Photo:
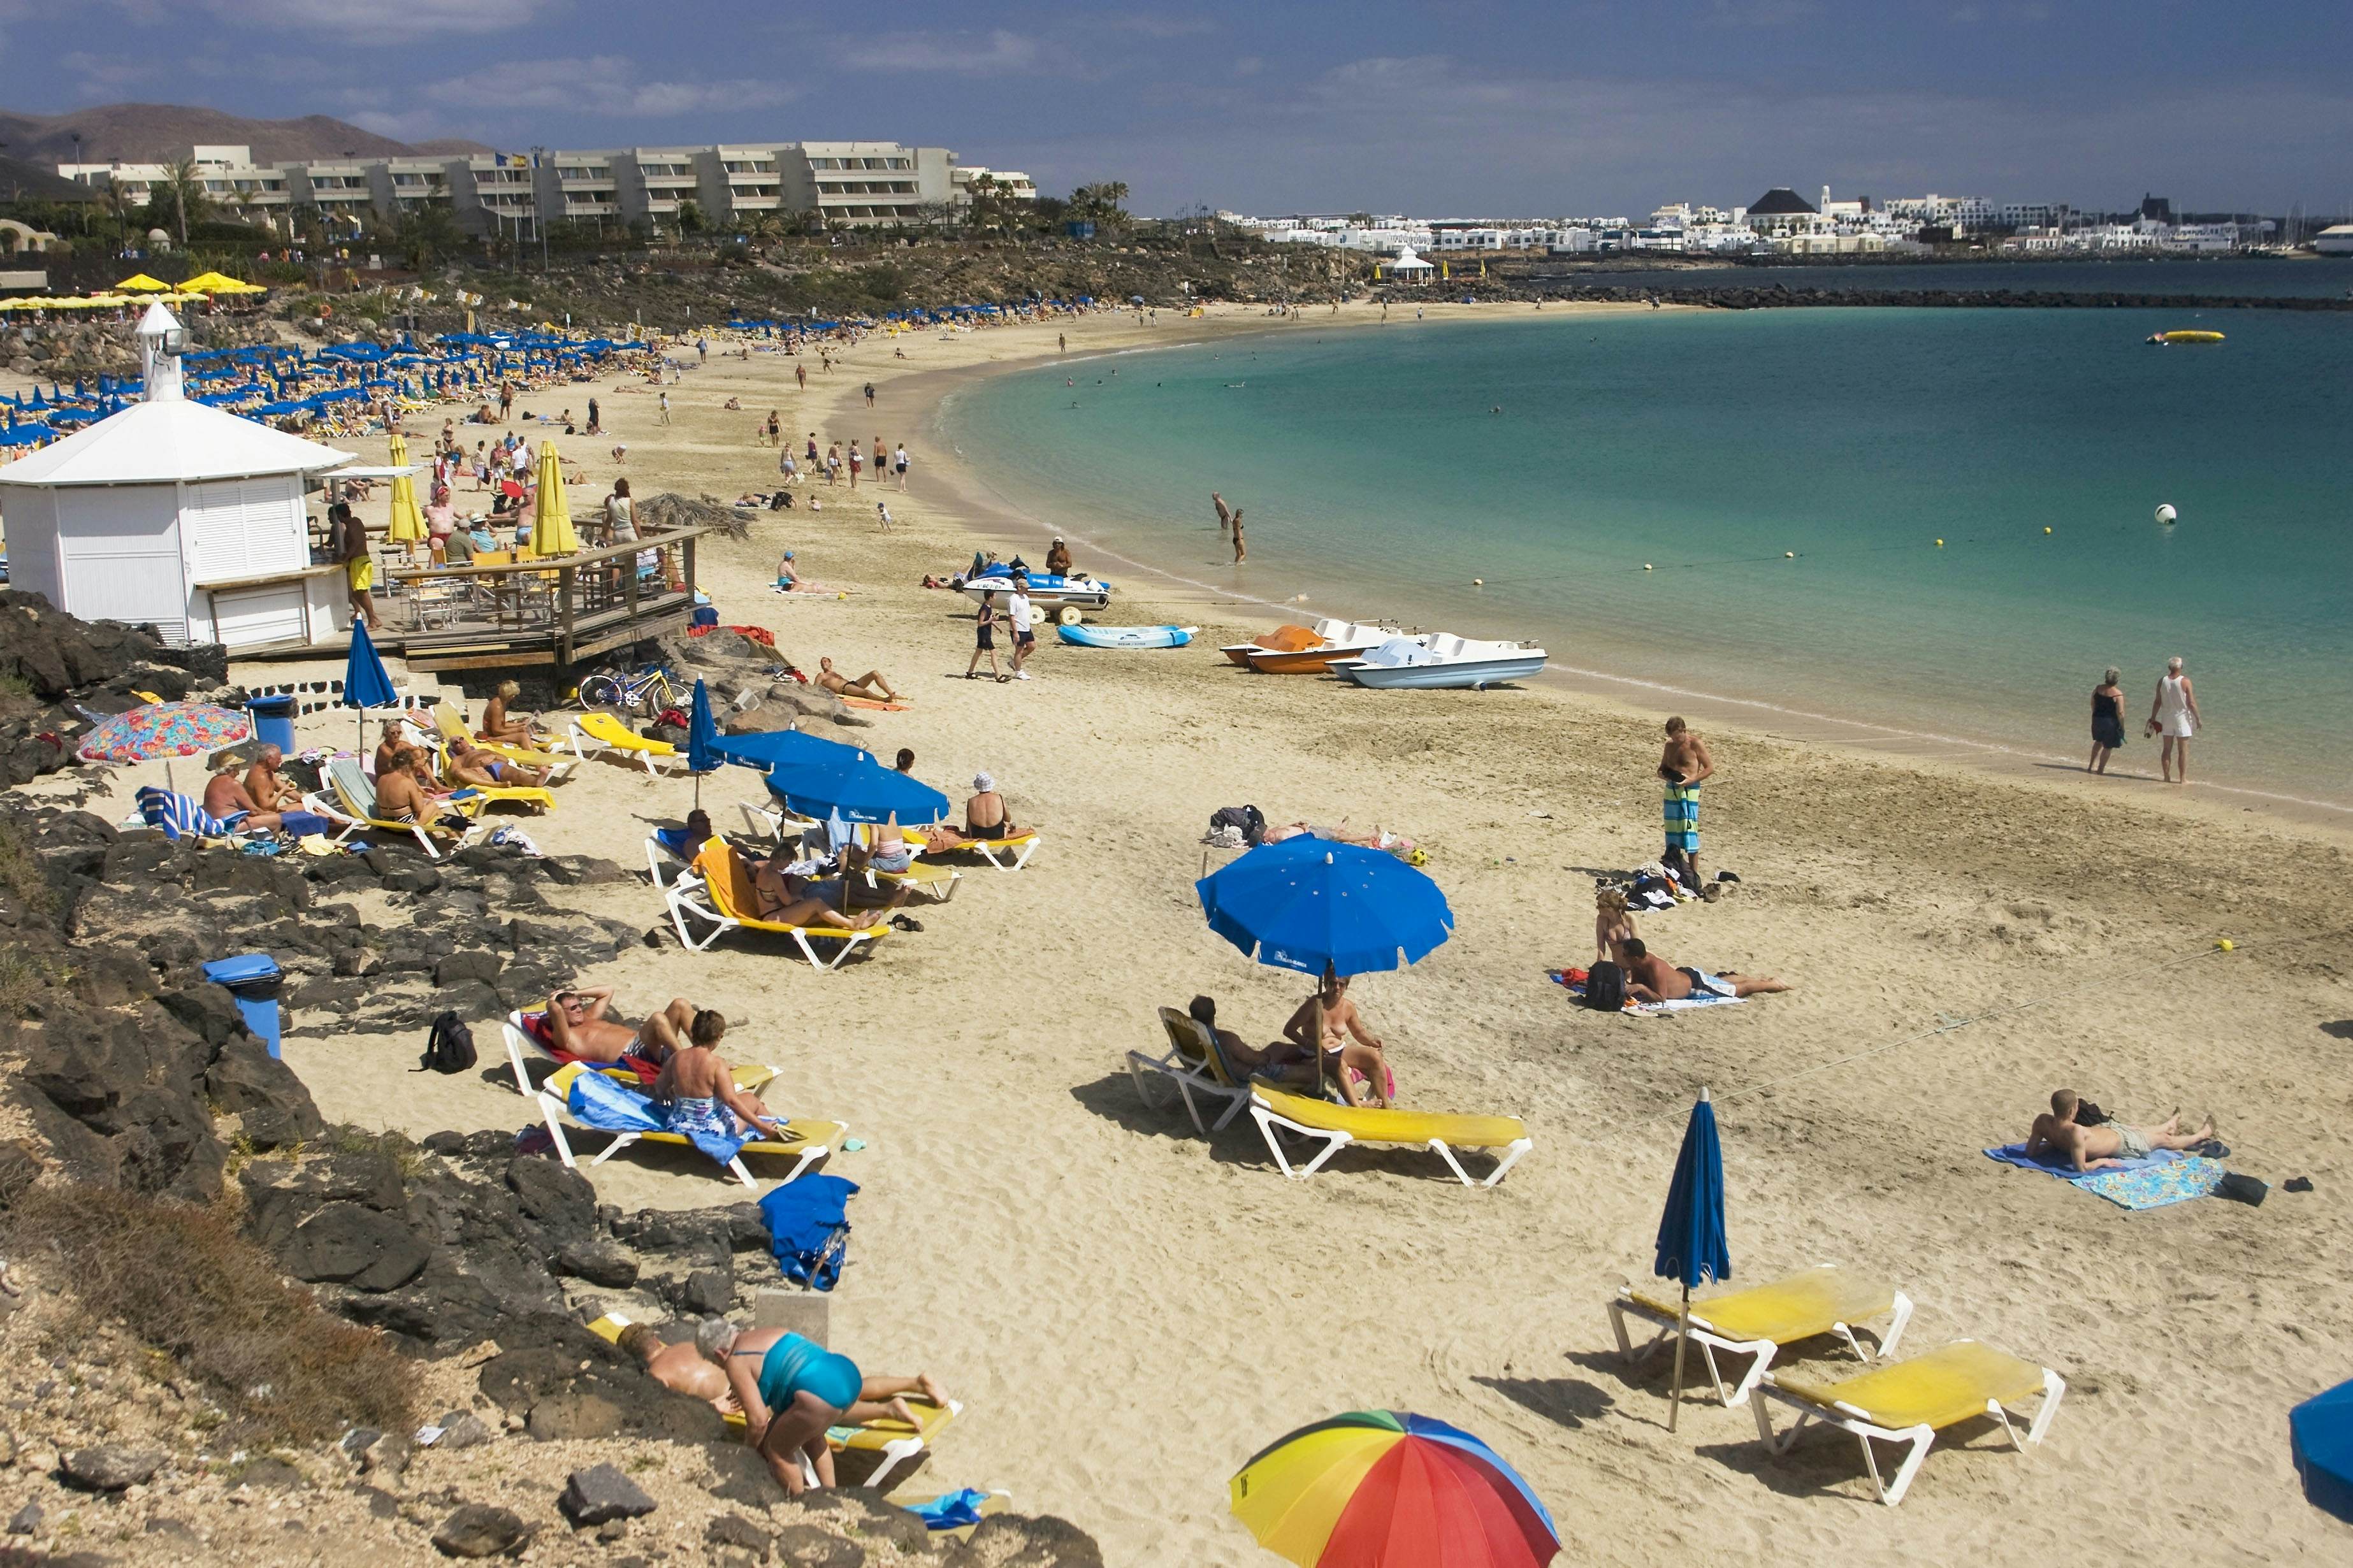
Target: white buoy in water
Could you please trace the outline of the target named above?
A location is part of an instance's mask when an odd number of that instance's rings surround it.
[[[1477,586],[1483,586],[1483,578],[1474,578],[1472,581],[1472,585]]]
[[[2165,524],[2172,524],[2177,521],[2178,513],[2175,507],[2168,502],[2158,506],[2155,512],[2156,521]]]

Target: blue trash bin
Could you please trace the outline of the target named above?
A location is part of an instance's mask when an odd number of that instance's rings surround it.
[[[202,966],[206,979],[229,989],[248,1030],[265,1043],[272,1058],[280,1055],[280,1024],[279,996],[284,973],[270,956],[264,953],[250,953],[208,962]]]
[[[261,744],[277,746],[283,754],[291,755],[296,752],[293,723],[298,706],[296,698],[290,695],[251,697],[245,706],[254,724],[257,741]]]

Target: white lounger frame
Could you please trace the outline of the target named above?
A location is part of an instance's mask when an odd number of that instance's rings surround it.
[[[683,871],[662,890],[667,909],[682,945],[691,952],[705,952],[723,935],[733,929],[748,929],[790,935],[807,962],[821,973],[838,968],[860,944],[874,940],[864,931],[854,932],[846,939],[824,935],[818,940],[841,941],[841,948],[829,963],[819,959],[812,944],[809,928],[748,927],[738,918],[722,915],[700,896],[704,890],[703,879],[691,869]],[[713,927],[700,942],[691,936],[688,923],[689,915]]]
[[[1225,1129],[1251,1100],[1250,1090],[1221,1082],[1209,1073],[1187,1062],[1172,1041],[1161,1055],[1155,1057],[1140,1049],[1125,1052],[1127,1066],[1140,1100],[1150,1105],[1143,1073],[1147,1070],[1162,1075],[1174,1082],[1197,1131],[1206,1134]],[[1205,1123],[1197,1093],[1230,1101],[1214,1123]]]
[[[566,1105],[543,1090],[534,1094],[560,1159],[567,1169],[578,1168],[565,1131],[566,1125],[579,1132],[599,1132],[605,1130],[592,1129],[572,1121]],[[789,1184],[814,1163],[830,1152],[828,1145],[811,1144],[804,1147],[795,1166],[777,1184]],[[612,1142],[590,1162],[591,1168],[601,1164],[643,1137],[638,1131],[609,1132]],[[746,1187],[757,1191],[757,1184],[739,1153],[728,1162],[727,1170]],[[683,1146],[699,1154],[702,1152],[690,1144]]]
[[[332,788],[304,795],[302,808],[343,826],[331,842],[341,845],[361,832],[397,833],[406,830],[431,859],[438,860],[442,853],[423,824],[379,823],[354,817],[332,798]],[[491,825],[476,818],[450,844],[450,852],[466,847],[489,831]]]
[[[1719,1399],[1728,1409],[1745,1405],[1767,1373],[1781,1343],[1768,1339],[1740,1341],[1716,1331],[1702,1316],[1705,1303],[1694,1303],[1690,1323],[1690,1337],[1699,1347]],[[1632,1298],[1632,1286],[1624,1284],[1608,1309],[1620,1357],[1630,1363],[1641,1360],[1675,1336],[1680,1324],[1676,1313],[1662,1313]],[[1877,1358],[1893,1356],[1914,1310],[1914,1301],[1902,1291],[1894,1294],[1891,1326],[1880,1340]],[[1728,1393],[1715,1356],[1717,1350],[1755,1358],[1738,1384]],[[1631,1342],[1624,1321],[1629,1313],[1659,1326],[1659,1332],[1637,1350]],[[1838,1322],[1828,1331],[1839,1337],[1860,1360],[1871,1362],[1875,1354],[1858,1342],[1849,1323]]]
[[[1359,1140],[1350,1131],[1308,1127],[1282,1116],[1254,1094],[1249,1100],[1250,1112],[1276,1162],[1287,1178],[1303,1179],[1313,1175],[1344,1147]],[[1525,1135],[1505,1147],[1494,1170],[1482,1181],[1474,1180],[1463,1168],[1451,1147],[1441,1140],[1430,1139],[1426,1146],[1439,1155],[1463,1185],[1491,1188],[1497,1185],[1532,1146],[1532,1139]],[[1325,1146],[1307,1163],[1295,1169],[1283,1152],[1275,1129],[1282,1128],[1311,1140],[1322,1140]],[[1384,1146],[1410,1147],[1402,1143]]]
[[[1760,1440],[1772,1455],[1785,1455],[1809,1423],[1818,1421],[1844,1429],[1859,1437],[1867,1470],[1881,1501],[1891,1508],[1899,1503],[1924,1462],[1936,1436],[1936,1429],[1925,1425],[1896,1430],[1873,1424],[1862,1410],[1840,1401],[1828,1409],[1781,1392],[1772,1373],[1767,1373],[1759,1385],[1760,1396],[1753,1405]],[[1988,1400],[1985,1413],[2000,1422],[2013,1448],[2023,1454],[2027,1444],[2040,1444],[2063,1397],[2067,1385],[2058,1373],[2045,1367],[2040,1405],[2022,1442],[2009,1413],[1998,1401]],[[1873,1446],[1873,1441],[1910,1446],[1891,1483],[1882,1478]],[[1776,1436],[1771,1426],[1767,1403],[1775,1398],[1793,1408],[1799,1416],[1786,1434]]]
[[[783,842],[787,826],[797,834],[825,827],[825,823],[802,816],[784,807],[750,802],[738,802],[749,831]],[[999,870],[1019,870],[1043,839],[1032,833],[1026,835],[1018,855],[1008,865],[991,846],[1000,841],[974,839],[959,846],[953,853],[977,851]],[[934,901],[946,902],[945,895]],[[861,842],[868,842],[861,831]],[[861,830],[871,826],[860,824]]]

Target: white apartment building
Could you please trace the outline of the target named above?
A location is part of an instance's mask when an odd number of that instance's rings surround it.
[[[799,143],[800,156],[782,172],[795,210],[816,210],[826,223],[866,226],[881,224],[920,222],[926,201],[946,203],[954,198],[948,170],[955,159],[943,149],[923,150],[939,154],[937,192],[925,192],[918,151],[894,142],[812,142]]]
[[[361,161],[319,162],[285,165],[291,205],[315,207],[331,233],[353,233],[367,226],[377,212],[368,163]]]
[[[539,155],[533,171],[533,195],[535,211],[551,222],[622,223],[614,152],[565,152]]]
[[[989,180],[995,194],[1001,199],[1018,201],[1035,201],[1039,195],[1035,183],[1028,174],[1019,171],[994,169],[985,165],[958,165],[950,170],[951,185],[957,202],[969,204],[974,189],[984,177]]]
[[[416,157],[376,161],[367,165],[371,190],[376,213],[397,219],[430,206],[448,207],[454,205],[448,158]]]
[[[525,154],[486,153],[450,161],[447,166],[453,208],[460,224],[471,233],[522,238],[535,233],[542,215],[537,194],[537,173]]]
[[[777,213],[783,209],[782,164],[793,155],[792,144],[765,144],[714,147],[699,150],[696,160],[702,208],[716,219],[741,218]]]
[[[700,174],[695,164],[698,149],[688,147],[650,148],[636,147],[615,153],[612,159],[622,220],[627,223],[645,222],[664,230],[675,226],[683,202],[701,204]]]

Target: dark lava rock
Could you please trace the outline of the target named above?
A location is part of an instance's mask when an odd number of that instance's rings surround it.
[[[811,1525],[786,1525],[774,1538],[773,1548],[778,1562],[793,1568],[861,1568],[866,1560],[866,1550],[860,1544]]]
[[[512,1552],[525,1542],[528,1532],[522,1521],[512,1510],[490,1505],[470,1503],[460,1506],[443,1521],[431,1537],[434,1545],[447,1556],[478,1559]]]
[[[273,1128],[290,1130],[292,1135],[277,1143],[264,1144],[255,1136],[257,1147],[274,1148],[296,1142],[315,1140],[324,1132],[324,1122],[306,1086],[282,1061],[270,1056],[264,1043],[247,1035],[226,1042],[205,1074],[206,1093],[223,1110],[242,1115],[259,1110],[273,1114],[264,1120]],[[248,1137],[254,1137],[256,1122],[248,1118],[245,1123]]]
[[[582,1176],[552,1159],[517,1155],[507,1166],[506,1180],[524,1213],[560,1238],[584,1238],[593,1233],[596,1222],[595,1188]]]
[[[639,1273],[638,1259],[623,1247],[607,1241],[589,1239],[566,1242],[556,1253],[553,1266],[556,1273],[582,1279],[600,1287],[617,1289],[628,1289],[636,1283]]]
[[[310,1483],[301,1471],[284,1461],[272,1457],[264,1456],[248,1463],[236,1478],[241,1485],[279,1489],[306,1489]]]
[[[600,1525],[611,1521],[641,1517],[655,1511],[655,1501],[614,1465],[602,1464],[571,1473],[556,1506],[576,1528]]]
[[[1103,1559],[1099,1545],[1084,1531],[1055,1516],[997,1515],[983,1519],[970,1538],[943,1559],[943,1568],[995,1568],[1000,1564],[1020,1563],[1025,1568],[1103,1568]]]
[[[704,1532],[704,1542],[712,1546],[735,1548],[749,1552],[761,1562],[765,1562],[769,1555],[773,1538],[772,1531],[741,1514],[727,1513],[709,1521]]]
[[[27,1502],[9,1519],[6,1528],[7,1533],[24,1535],[37,1532],[45,1514],[37,1500]]]
[[[437,1424],[442,1427],[442,1434],[435,1446],[450,1451],[488,1444],[495,1439],[496,1434],[488,1425],[471,1412],[452,1411],[444,1414]]]
[[[134,1449],[123,1445],[106,1444],[77,1450],[62,1457],[61,1474],[69,1484],[90,1491],[117,1492],[148,1481],[163,1465],[165,1457],[161,1451]]]
[[[867,1487],[851,1487],[803,1494],[802,1501],[806,1508],[839,1514],[845,1526],[856,1533],[887,1540],[903,1552],[928,1552],[933,1538],[926,1523],[915,1514],[889,1501],[881,1492]]]
[[[300,1226],[278,1252],[290,1273],[306,1281],[347,1284],[357,1289],[375,1292],[389,1291],[407,1283],[424,1269],[428,1259],[427,1248],[400,1218],[352,1203],[332,1203],[324,1206]]]

